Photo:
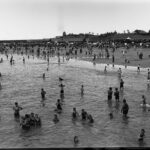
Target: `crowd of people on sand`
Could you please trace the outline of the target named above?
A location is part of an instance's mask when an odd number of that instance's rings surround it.
[[[37,56],[43,55],[41,56],[46,60],[48,64],[47,64],[49,67],[49,57],[53,57],[53,56],[57,55],[58,59],[58,65],[61,62],[60,57],[61,54],[63,55],[63,62],[64,62],[65,57],[67,61],[74,56],[72,55],[77,56],[78,52],[77,51],[81,54],[83,53],[83,48],[87,47],[87,51],[85,51],[85,55],[93,55],[93,62],[95,62],[98,56],[95,54],[93,54],[93,47],[91,46],[69,46],[69,51],[65,51],[67,52],[62,54],[61,48],[66,48],[66,44],[65,46],[51,46],[49,51],[47,46],[44,47],[45,52],[44,50],[41,55],[40,45],[38,48],[37,52]],[[33,127],[41,126],[41,119],[38,114],[34,114],[32,111],[30,114],[24,114],[26,115],[20,117],[20,113],[19,113],[23,108],[17,104],[19,103],[15,101],[15,104],[13,108],[14,112],[14,117],[20,119],[20,125],[23,129],[27,130]],[[122,76],[122,70],[120,67],[118,70],[118,76],[120,84],[120,87],[115,87],[115,91],[111,90],[114,88],[110,87],[109,86],[108,95],[108,103],[112,101],[113,94],[114,92],[115,101],[118,103],[122,102],[121,101],[120,97],[121,93],[123,96],[124,86],[124,82]],[[63,108],[64,96],[65,95],[64,90],[65,84],[64,86],[63,81],[64,79],[60,78],[59,77],[60,86],[59,84],[60,90],[60,99],[57,99],[56,108],[55,110],[54,108],[54,116],[53,121],[55,124],[59,122],[60,121],[59,116],[63,112]],[[115,60],[115,51],[119,48],[119,44],[115,43],[113,47],[112,44],[113,43],[109,43],[105,42],[107,43],[101,43],[98,47],[100,50],[99,57],[102,58],[104,57],[104,53],[102,53],[102,49],[105,49],[105,59],[110,58],[110,53],[108,49],[108,48],[112,48],[112,64],[114,68]],[[84,108],[83,110],[82,108],[80,116],[75,107],[74,106],[73,111],[71,116],[73,121],[77,121],[77,120],[91,124],[95,122],[92,115],[86,112]],[[121,110],[122,115],[123,113],[123,118],[127,119],[128,118],[129,106],[126,99],[124,97],[122,100],[123,104]],[[127,63],[131,63],[130,62],[127,58],[126,59],[125,54],[131,45],[125,44],[124,47],[126,50],[121,52],[125,58],[125,68],[127,67]],[[30,50],[34,60],[34,50],[33,46],[29,47],[25,47],[25,49],[26,55],[28,50]],[[141,128],[141,132],[138,141],[143,141],[145,134],[145,130]],[[41,87],[41,97],[43,101],[46,99],[46,92],[43,87],[42,89]],[[146,98],[143,94],[142,96],[142,103],[144,107],[147,107]],[[150,84],[150,70],[148,69],[147,82],[148,87]],[[82,97],[83,97],[85,93],[84,89],[84,85],[81,85],[81,87],[80,92]],[[12,66],[15,62],[15,61],[12,54],[11,53],[10,59],[10,63]],[[79,143],[79,141],[78,136],[74,136],[74,142],[75,144]],[[17,54],[21,49],[21,47],[16,48],[14,45],[13,52],[15,52],[15,47],[17,50]],[[113,119],[114,115],[113,112],[109,112],[110,119]],[[9,57],[8,52],[10,50],[6,50],[5,53],[7,59],[7,61]],[[138,54],[138,55],[140,59],[143,59],[143,53]],[[108,71],[107,66],[105,66],[104,71],[105,75]],[[138,74],[140,71],[140,64],[138,64],[137,69]],[[23,57],[23,64],[25,64],[25,57]],[[44,80],[45,78],[45,74],[44,72],[42,76]],[[0,63],[3,63],[3,58],[1,58]],[[0,81],[0,91],[2,88],[1,82]],[[28,59],[30,59],[30,55],[28,55]],[[1,79],[2,75],[0,72],[0,77]],[[22,50],[21,55],[23,55],[23,51]],[[49,70],[47,66],[47,71]]]

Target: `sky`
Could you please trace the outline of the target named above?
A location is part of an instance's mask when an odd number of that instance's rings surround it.
[[[67,33],[76,33],[74,34],[83,33],[87,33],[92,32],[95,34],[99,34],[103,33],[116,31],[120,33],[126,30],[134,31],[135,29],[139,29],[143,30],[148,31],[150,30],[150,17],[149,19],[150,11],[150,0],[0,0],[0,40],[29,39],[37,39],[50,38],[62,35],[63,31]]]

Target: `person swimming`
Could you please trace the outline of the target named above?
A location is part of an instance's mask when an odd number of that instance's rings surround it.
[[[20,115],[20,112],[19,114],[20,110],[24,109],[18,105],[18,102],[15,102],[15,106],[13,108],[14,112],[14,116],[17,117],[21,116]]]

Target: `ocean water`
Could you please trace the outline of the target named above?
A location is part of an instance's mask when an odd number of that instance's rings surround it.
[[[30,60],[24,55],[26,62],[24,65],[22,61],[23,56],[14,54],[15,64],[11,65],[4,55],[0,55],[4,59],[4,63],[0,63],[0,71],[2,74],[0,81],[2,85],[2,90],[0,90],[0,148],[35,148],[58,147],[132,147],[141,146],[150,147],[150,111],[144,109],[140,107],[141,101],[142,101],[141,97],[144,93],[147,99],[147,103],[150,103],[150,92],[147,88],[147,69],[141,69],[141,73],[137,74],[137,67],[129,67],[126,69],[122,66],[124,85],[125,87],[119,103],[115,103],[114,96],[111,104],[107,102],[107,91],[110,86],[112,86],[114,91],[115,87],[119,87],[119,80],[117,75],[117,71],[120,66],[108,66],[108,72],[105,76],[103,72],[105,64],[98,64],[94,65],[90,62],[83,61],[75,59],[71,59],[63,62],[61,57],[61,64],[58,64],[57,57],[50,57],[49,67],[43,58],[30,57]],[[13,115],[13,106],[16,101],[24,108],[20,112],[21,116],[31,112],[38,113],[42,121],[42,126],[39,128],[33,128],[25,132],[20,126],[18,120],[15,119]],[[65,84],[65,96],[63,106],[63,113],[58,116],[60,120],[57,124],[54,124],[52,120],[55,113],[54,111],[56,102],[59,97],[59,76],[64,79],[63,83]],[[71,115],[73,107],[76,107],[78,112],[81,113],[81,109],[85,109],[88,113],[92,114],[95,121],[93,125],[90,125],[79,120],[75,122],[72,121]],[[125,97],[129,106],[128,119],[123,119],[121,112],[122,100],[123,97]],[[138,137],[142,128],[146,131],[145,135],[146,135],[143,143],[138,143]],[[46,100],[41,102],[41,88],[44,88],[46,92]],[[81,97],[80,92],[81,84],[84,84],[85,93],[83,97]],[[79,141],[78,145],[74,145],[73,138],[75,135],[79,137]],[[108,114],[113,110],[114,118],[110,119]],[[47,75],[44,81],[42,75],[44,73]],[[47,71],[47,67],[50,69]]]

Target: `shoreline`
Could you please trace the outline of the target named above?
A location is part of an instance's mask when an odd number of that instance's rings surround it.
[[[99,58],[94,61],[93,62],[93,57],[84,57],[78,56],[77,58],[78,60],[82,60],[87,61],[93,63],[95,62],[95,64],[106,64],[113,65],[112,60],[110,57],[109,59],[103,58]],[[145,59],[141,60],[133,60],[129,62],[131,63],[127,63],[127,69],[128,67],[128,66],[133,67],[137,67],[139,63],[140,65],[140,67],[143,68],[147,69],[150,68],[150,59]],[[122,60],[124,59],[122,58],[123,59],[119,58],[121,59],[116,59],[115,64],[114,62],[114,66],[117,65],[123,66],[125,69],[125,64]]]
[[[93,63],[95,62],[95,64],[101,64],[108,65],[106,64],[113,65],[112,60],[111,62],[111,57],[110,59],[106,59],[104,58],[98,59],[95,61],[91,60],[94,58],[92,57],[77,57],[78,61],[79,60],[85,61]],[[146,63],[143,61],[144,62],[140,61],[140,67],[144,69],[146,69],[150,68],[150,65],[148,65],[147,61]],[[132,63],[128,63],[126,68],[128,68],[128,66],[133,67],[137,67],[139,63],[137,65],[136,61],[133,62],[132,60]],[[121,62],[117,61],[119,62],[115,62],[114,65],[115,66],[116,65],[121,66],[125,68],[125,63],[124,63],[120,61]],[[150,64],[150,62],[148,63]]]

